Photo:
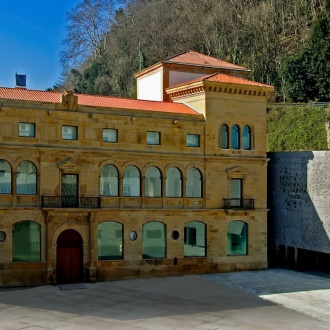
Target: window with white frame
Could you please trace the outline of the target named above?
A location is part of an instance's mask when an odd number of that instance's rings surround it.
[[[200,147],[200,135],[198,134],[187,134],[186,141],[186,146],[191,147]]]
[[[30,123],[20,122],[19,125],[19,137],[35,137],[35,125],[34,123]]]
[[[110,129],[107,128],[103,129],[103,142],[117,143],[118,142],[118,138],[117,129]]]
[[[77,140],[78,138],[78,127],[76,126],[64,126],[66,125],[62,126],[62,139],[65,140]]]
[[[148,131],[147,133],[147,137],[146,142],[148,145],[160,145],[160,132],[152,131]]]

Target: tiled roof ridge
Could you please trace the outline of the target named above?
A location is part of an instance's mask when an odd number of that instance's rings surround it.
[[[204,76],[185,82],[181,83],[177,85],[166,88],[166,90],[170,90],[173,88],[177,88],[183,86],[205,81],[211,81],[209,82],[215,81],[216,83],[216,80],[211,80],[212,77],[216,78],[216,76],[230,78],[228,79],[232,81],[223,81],[223,83],[232,84],[238,84],[252,86],[266,87],[270,87],[273,88],[273,86],[271,85],[265,84],[251,80],[239,77],[229,75],[224,73],[218,72],[217,73],[213,73],[209,75]],[[220,82],[222,81],[217,81]]]

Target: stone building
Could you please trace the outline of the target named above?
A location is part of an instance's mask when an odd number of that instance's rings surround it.
[[[0,285],[16,285],[111,280],[125,278],[262,269],[267,268],[267,213],[266,100],[273,87],[248,80],[249,70],[193,51],[189,51],[161,62],[136,74],[139,99],[130,99],[49,91],[38,91],[19,88],[0,88]]]

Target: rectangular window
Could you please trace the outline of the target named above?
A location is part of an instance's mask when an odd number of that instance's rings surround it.
[[[190,147],[200,147],[200,135],[198,134],[187,134],[186,143],[187,146]]]
[[[150,145],[160,145],[160,132],[153,132],[149,131],[148,133],[147,131],[147,144]]]
[[[62,126],[62,139],[65,140],[77,140],[78,136],[78,127],[74,126]]]
[[[19,123],[19,136],[22,137],[35,137],[35,124],[33,123]]]
[[[240,179],[231,179],[230,184],[230,194],[231,206],[234,207],[241,207],[242,205],[242,180]]]
[[[117,143],[118,142],[117,137],[117,129],[103,129],[103,142]]]

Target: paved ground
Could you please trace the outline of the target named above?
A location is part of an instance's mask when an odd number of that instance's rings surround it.
[[[284,270],[267,270],[265,271],[232,273],[226,274],[198,275],[152,279],[142,279],[91,284],[85,284],[85,289],[63,290],[53,286],[46,286],[24,289],[2,289],[0,293],[0,329],[52,329],[56,330],[83,329],[123,329],[128,330],[157,329],[201,329],[205,330],[226,329],[277,329],[330,329],[330,279]]]

